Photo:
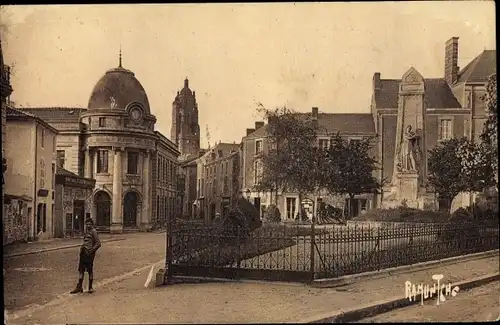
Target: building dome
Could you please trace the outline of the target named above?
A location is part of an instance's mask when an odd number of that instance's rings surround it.
[[[136,79],[134,74],[132,71],[125,69],[120,66],[120,67],[109,70],[106,73],[97,83],[93,89],[88,104],[88,109],[108,109],[112,108],[117,109],[125,109],[129,104],[134,103],[142,105],[145,111],[150,114],[149,102],[145,91],[140,82]]]

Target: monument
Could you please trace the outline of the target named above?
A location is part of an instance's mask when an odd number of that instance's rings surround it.
[[[425,112],[426,108],[425,87],[424,79],[420,73],[412,67],[403,76],[399,88],[399,95],[394,164],[393,175],[391,183],[381,204],[386,208],[404,205],[413,208],[425,209],[433,205],[433,197],[432,193],[427,193],[425,186],[427,160],[425,134]]]

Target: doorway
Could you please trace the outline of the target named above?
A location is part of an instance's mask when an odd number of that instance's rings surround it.
[[[256,197],[255,199],[254,197],[254,207],[257,209],[259,216],[260,219],[262,217],[261,212],[261,199],[260,197]]]
[[[46,230],[46,204],[40,202],[37,206],[36,231],[35,237],[37,237],[41,232],[45,232]]]
[[[126,194],[124,199],[123,220],[123,227],[131,228],[136,227],[137,227],[137,214],[138,196],[136,192],[131,191]]]
[[[96,209],[96,225],[102,227],[110,227],[110,220],[111,200],[109,194],[103,191],[98,191],[94,197],[94,202]]]
[[[75,200],[73,204],[73,230],[75,234],[83,234],[84,230],[85,206],[85,202],[80,200]]]

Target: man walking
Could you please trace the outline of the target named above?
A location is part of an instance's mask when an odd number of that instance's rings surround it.
[[[97,232],[93,226],[93,221],[90,217],[85,220],[85,226],[84,241],[82,247],[81,245],[80,253],[78,269],[79,275],[78,283],[75,289],[69,293],[71,294],[82,293],[84,288],[82,287],[84,276],[84,272],[87,271],[89,275],[89,288],[88,293],[93,293],[94,291],[92,287],[93,279],[93,263],[95,256],[96,251],[101,247],[101,243],[98,236]]]

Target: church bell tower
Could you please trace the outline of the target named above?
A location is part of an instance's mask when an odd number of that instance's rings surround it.
[[[189,85],[189,81],[186,77],[184,81],[184,86],[177,94],[173,102],[172,109],[172,117],[171,140],[177,145],[182,156],[194,154],[198,154],[200,147],[200,129],[198,119],[198,106],[196,100],[195,92],[190,90]]]

